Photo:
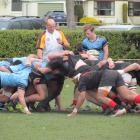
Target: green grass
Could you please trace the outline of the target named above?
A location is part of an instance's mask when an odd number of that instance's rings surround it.
[[[140,140],[140,114],[131,114],[118,118],[113,118],[108,116],[104,116],[94,111],[93,112],[87,113],[82,112],[79,114],[74,118],[69,118],[67,117],[67,113],[59,113],[55,112],[47,113],[34,113],[30,116],[25,115],[20,113],[0,113],[0,140]],[[71,102],[73,89],[72,86],[74,85],[68,81],[66,81],[64,89],[62,95],[62,101],[65,106],[68,107]]]

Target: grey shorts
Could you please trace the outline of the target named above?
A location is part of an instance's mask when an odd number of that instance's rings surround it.
[[[108,87],[106,86],[119,87],[125,85],[122,77],[117,71],[113,70],[105,70],[102,75],[100,82],[99,87]]]

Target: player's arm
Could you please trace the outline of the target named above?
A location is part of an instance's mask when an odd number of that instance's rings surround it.
[[[107,61],[109,54],[108,48],[108,44],[106,44],[103,49],[104,53],[104,59],[103,60]]]
[[[105,45],[103,49],[104,53],[104,57],[102,61],[101,60],[101,64],[102,66],[106,64],[107,62],[108,57],[109,53],[108,49],[108,45]]]
[[[78,97],[76,106],[75,107],[72,112],[73,113],[68,114],[69,117],[73,117],[77,115],[78,110],[82,105],[83,104],[86,97],[86,91],[81,91],[83,92],[80,92]]]
[[[46,74],[52,71],[52,69],[48,67],[42,68],[40,64],[35,64],[34,66],[35,70],[36,70],[43,74]]]
[[[0,69],[0,71],[5,72],[11,73],[10,72],[7,67],[3,66],[1,66]]]
[[[109,69],[113,69],[115,66],[115,64],[113,60],[111,59],[113,58],[108,58],[107,62],[108,60]]]
[[[125,68],[123,69],[125,73],[128,72],[135,70],[133,71],[139,71],[140,69],[140,65],[138,63],[134,63],[132,64],[131,64]]]
[[[133,71],[139,71],[140,69],[140,65],[138,63],[134,63],[129,65],[123,69],[117,70],[120,74],[122,74]]]
[[[103,48],[104,56],[103,60],[100,62],[102,67],[104,65],[107,63],[108,56],[109,56],[108,43],[106,39],[104,39],[102,43]]]
[[[51,52],[48,56],[48,58],[50,61],[56,58],[57,58],[70,55],[71,54],[73,54],[73,52],[66,50],[62,52],[52,53]]]

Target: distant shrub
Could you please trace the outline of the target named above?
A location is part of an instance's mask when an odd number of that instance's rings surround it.
[[[0,31],[0,58],[7,58],[19,56],[25,56],[32,53],[36,53],[36,48],[35,48],[39,34],[43,31],[39,30],[40,31],[34,30],[30,31],[26,30],[8,30],[6,31]],[[100,36],[105,37],[109,43],[109,55],[114,59],[140,59],[140,31],[99,31],[95,33]],[[71,45],[71,50],[74,50],[74,46],[82,41],[85,37],[85,36],[82,29],[74,31],[70,31],[69,29],[64,29],[66,30],[63,30]]]
[[[95,18],[91,17],[84,17],[80,19],[80,22],[83,23],[91,23],[100,24],[100,21]]]

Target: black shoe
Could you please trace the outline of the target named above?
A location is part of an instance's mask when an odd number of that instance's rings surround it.
[[[108,108],[104,110],[103,114],[106,115],[111,115],[113,113],[113,109]]]
[[[36,107],[36,111],[41,112],[50,112],[51,110],[51,108],[49,104],[45,106],[38,106]]]

